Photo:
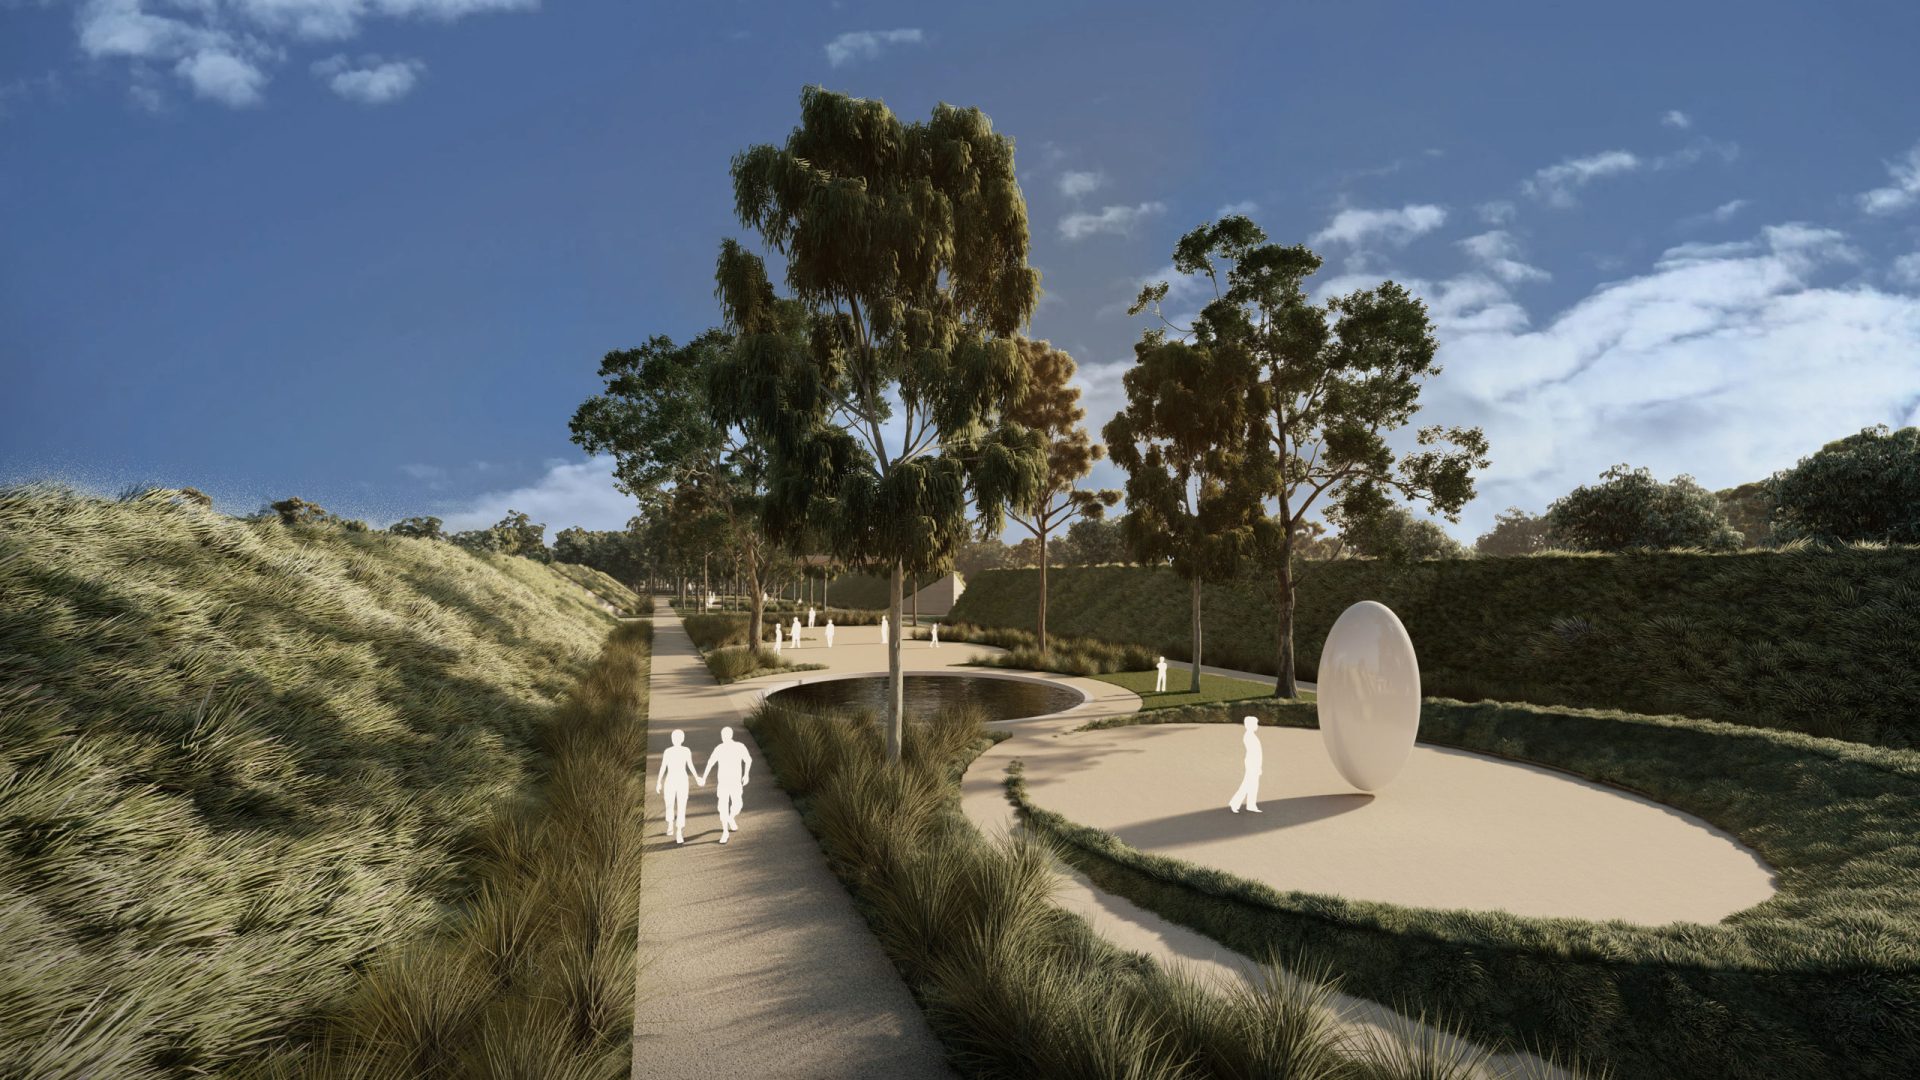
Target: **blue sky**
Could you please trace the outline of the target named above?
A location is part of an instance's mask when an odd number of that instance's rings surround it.
[[[1722,486],[1757,478],[1862,425],[1920,423],[1920,96],[1912,70],[1920,13],[1912,4],[1670,4],[1585,5],[1578,16],[1537,4],[701,4],[482,0],[0,0],[0,475],[61,478],[106,490],[143,482],[201,486],[235,513],[292,493],[376,522],[426,512],[470,528],[517,507],[553,526],[619,527],[632,506],[565,436],[603,353],[660,332],[684,338],[716,321],[710,273],[720,238],[734,234],[726,165],[740,148],[785,137],[806,83],[884,99],[903,117],[922,118],[936,101],[979,106],[1015,141],[1046,298],[1031,328],[1080,360],[1094,429],[1118,408],[1119,375],[1145,322],[1123,312],[1140,282],[1158,275],[1178,235],[1230,206],[1247,209],[1274,239],[1307,242],[1326,257],[1322,292],[1400,279],[1430,300],[1446,363],[1422,419],[1485,425],[1494,463],[1455,533],[1469,539],[1508,504],[1534,509],[1619,461]]]

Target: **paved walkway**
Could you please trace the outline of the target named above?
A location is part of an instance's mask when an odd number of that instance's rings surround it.
[[[649,793],[641,905],[634,1075],[727,1078],[951,1077],[942,1048],[889,960],[860,916],[740,721],[754,693],[715,685],[674,613],[657,601],[651,687],[649,787],[672,729],[682,729],[700,767],[729,725],[755,758],[736,835],[722,847],[712,784],[692,789],[684,846],[663,835],[662,799]]]

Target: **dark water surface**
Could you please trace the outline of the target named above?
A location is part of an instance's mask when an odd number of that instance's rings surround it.
[[[978,707],[989,721],[1020,719],[1066,710],[1080,703],[1083,696],[1076,690],[1050,683],[976,676],[908,675],[904,679],[905,712],[909,719],[927,719],[949,706],[962,705]],[[808,683],[769,694],[769,703],[796,708],[824,708],[863,710],[879,713],[885,710],[887,682],[885,675]]]

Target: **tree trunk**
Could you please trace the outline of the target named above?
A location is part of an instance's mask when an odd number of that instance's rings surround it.
[[[1278,573],[1280,597],[1277,619],[1276,687],[1274,696],[1281,698],[1298,698],[1296,679],[1293,633],[1295,598],[1289,543]]]
[[[892,567],[890,579],[888,662],[889,672],[886,740],[888,761],[899,762],[902,752],[904,723],[904,681],[901,658],[903,591],[903,565],[897,561]]]
[[[762,649],[761,637],[764,626],[764,603],[762,593],[762,581],[757,562],[750,562],[748,566],[749,608],[748,644],[750,651],[757,653]]]
[[[1198,574],[1192,579],[1191,602],[1191,634],[1192,646],[1190,692],[1198,694],[1200,690],[1202,655],[1202,598],[1203,580]]]
[[[1048,567],[1047,536],[1045,531],[1038,531],[1039,551],[1039,589],[1036,631],[1038,648],[1043,655],[1047,651],[1048,643],[1047,627]]]

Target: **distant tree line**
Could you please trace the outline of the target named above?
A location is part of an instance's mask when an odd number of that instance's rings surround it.
[[[1797,541],[1816,543],[1920,543],[1920,428],[1891,429],[1878,425],[1833,442],[1769,478],[1713,493],[1685,474],[1663,484],[1646,469],[1617,465],[1602,474],[1598,483],[1579,487],[1552,503],[1542,515],[1512,507],[1496,516],[1494,527],[1475,542],[1474,550],[1485,555],[1520,555],[1555,549],[1601,552],[1687,548],[1722,551],[1773,547]]]

